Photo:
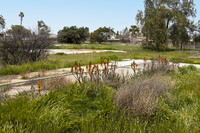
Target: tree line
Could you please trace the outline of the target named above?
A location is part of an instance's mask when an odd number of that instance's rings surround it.
[[[79,44],[83,43],[87,40],[88,40],[92,43],[97,43],[101,44],[102,42],[106,42],[114,36],[117,39],[121,40],[121,42],[129,42],[131,37],[136,37],[140,30],[139,29],[136,25],[134,25],[129,28],[127,28],[127,27],[120,32],[119,31],[115,32],[113,28],[109,27],[101,27],[94,31],[90,33],[88,27],[81,27],[79,28],[75,26],[68,27],[64,27],[63,29],[58,32],[58,42],[61,43],[72,43]]]
[[[180,47],[178,48],[183,49],[183,46],[188,43],[192,35],[196,39],[194,40],[198,41],[200,30],[199,32],[200,26],[199,28],[200,20],[197,25],[195,22],[191,20],[196,17],[196,12],[195,5],[193,0],[145,0],[144,3],[145,7],[145,11],[139,11],[136,17],[136,19],[139,26],[140,24],[142,34],[146,37],[147,46],[150,48],[154,48],[159,50],[167,47],[166,42],[169,38],[170,39],[175,47]]]

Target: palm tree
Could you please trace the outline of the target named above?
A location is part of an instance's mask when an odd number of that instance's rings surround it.
[[[41,33],[49,33],[50,31],[49,27],[43,22],[45,21],[40,20],[42,21],[38,21],[38,31],[39,35]]]
[[[21,25],[22,27],[23,16],[24,18],[24,13],[22,12],[20,12],[19,16],[21,19]]]
[[[136,37],[136,35],[139,31],[139,29],[136,25],[132,25],[130,30],[128,30],[132,33],[132,37]]]

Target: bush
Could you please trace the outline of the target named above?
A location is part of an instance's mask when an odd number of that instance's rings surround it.
[[[11,65],[22,64],[24,63],[37,61],[41,59],[46,57],[47,53],[47,49],[50,45],[51,47],[52,41],[49,39],[49,35],[48,34],[36,35],[35,33],[31,33],[31,31],[26,29],[22,26],[21,26],[15,25],[17,26],[12,26],[12,29],[9,30],[5,33],[10,36],[0,40],[0,43],[2,43],[2,46],[0,46],[0,52],[2,55],[2,63]]]
[[[65,27],[61,30],[58,33],[58,42],[63,43],[71,43],[80,44],[86,41],[89,36],[89,28],[85,27],[77,28],[76,26],[73,26],[69,27]]]
[[[57,53],[55,54],[57,55],[65,55],[65,53],[61,52]]]
[[[102,42],[106,42],[114,33],[113,28],[112,30],[109,26],[109,28],[105,27],[101,27],[99,28],[90,34],[90,42],[93,43],[98,42],[100,45]]]
[[[159,45],[159,47],[152,42],[147,42],[149,43],[142,43],[142,47],[145,49],[148,49],[158,51],[171,51],[171,49],[169,49],[167,45]]]
[[[116,98],[115,97],[116,106],[119,108],[124,109],[129,112],[135,117],[136,116],[150,117],[153,113],[157,107],[156,100],[161,96],[166,96],[167,92],[167,91],[170,88],[169,81],[162,77],[157,75],[156,75],[152,77],[147,77],[146,79],[133,81],[122,87],[117,91]]]

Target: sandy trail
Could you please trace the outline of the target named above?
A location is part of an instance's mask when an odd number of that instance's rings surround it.
[[[71,69],[69,68],[63,68],[61,69],[52,70],[46,71],[42,71],[27,73],[28,74],[12,75],[0,76],[0,84],[5,83],[10,83],[23,81],[27,80],[27,79],[23,79],[23,77],[28,77],[28,79],[34,79],[32,78],[46,77],[50,76],[59,75],[67,73],[69,73]]]
[[[50,49],[48,50],[50,54],[62,53],[67,54],[77,54],[86,53],[90,53],[97,52],[95,53],[108,52],[125,53],[128,53],[126,51],[114,50],[100,50],[86,49]]]
[[[21,75],[12,75],[0,76],[0,84],[7,83],[11,83],[23,81],[30,79],[42,77],[54,76],[59,75],[66,74],[70,72],[71,70],[71,68],[61,68],[63,69],[59,69],[46,71],[33,72]],[[139,65],[138,67],[142,69],[143,67],[143,65],[141,65],[145,62],[142,60],[127,60],[123,61],[117,62],[117,67],[119,67],[130,66],[133,61],[135,61],[135,63]],[[131,68],[132,67],[127,67],[125,68],[121,68],[116,70],[117,73],[121,73],[126,74],[126,73],[133,74],[133,72]],[[180,63],[179,66],[181,67],[191,65],[191,64],[184,63]],[[200,68],[200,65],[197,65],[193,64],[195,67]],[[21,79],[24,77],[28,77],[28,79]],[[148,60],[147,59],[147,63],[149,63],[152,61]],[[85,69],[85,66],[81,67]]]

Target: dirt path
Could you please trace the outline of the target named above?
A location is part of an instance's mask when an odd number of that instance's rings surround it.
[[[7,83],[11,83],[23,81],[30,79],[42,77],[54,76],[59,75],[66,74],[70,72],[71,70],[71,68],[64,68],[60,69],[46,71],[43,71],[33,72],[21,75],[12,75],[0,76],[0,84]],[[140,68],[144,68],[143,67],[141,64],[145,63],[144,62],[143,60],[127,60],[119,62],[117,64],[118,67],[129,66],[130,66],[133,61],[135,61],[137,65],[138,64]],[[118,74],[119,73],[121,74],[125,74],[129,73],[129,74],[133,73],[132,69],[129,67],[125,68],[127,69],[121,69],[121,68],[116,70]],[[190,65],[191,64],[181,63],[178,65],[181,67]],[[195,67],[200,68],[200,65],[196,65],[194,64]],[[146,62],[150,62],[149,60]],[[84,67],[83,67],[84,69],[86,68]]]
[[[10,83],[22,81],[29,79],[37,78],[42,77],[46,77],[51,76],[64,74],[69,73],[71,69],[69,68],[64,68],[60,69],[46,71],[43,71],[33,72],[25,74],[19,75],[12,75],[0,76],[0,84],[5,83]]]
[[[62,53],[67,54],[75,54],[86,53],[90,53],[97,52],[95,53],[107,52],[111,52],[124,53],[128,53],[126,51],[114,50],[100,50],[86,49],[50,49],[48,50],[50,54]]]

